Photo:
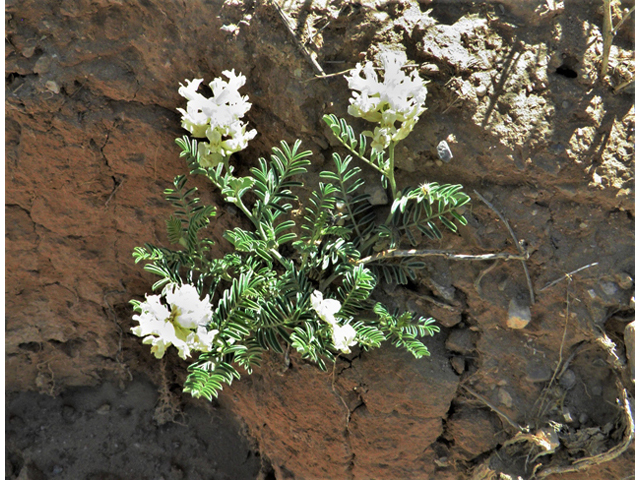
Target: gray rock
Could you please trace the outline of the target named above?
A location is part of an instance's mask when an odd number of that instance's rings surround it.
[[[450,161],[453,157],[453,156],[449,147],[448,143],[444,140],[442,140],[437,146],[437,152],[438,156],[442,161],[446,163]]]
[[[497,393],[498,399],[500,403],[501,404],[510,409],[513,405],[513,400],[511,396],[505,389],[501,388],[499,388]]]
[[[614,282],[606,281],[602,281],[601,283],[600,281],[600,286],[604,293],[609,296],[615,296],[618,291],[618,287]]]
[[[475,348],[473,342],[473,332],[467,329],[457,329],[452,331],[447,339],[445,346],[448,349],[455,352],[466,354],[472,353]]]
[[[455,300],[455,296],[456,290],[446,278],[442,278],[446,284],[442,284],[434,279],[432,276],[428,280],[428,285],[441,297],[450,302],[452,302]]]
[[[529,306],[520,304],[516,299],[511,299],[509,304],[507,324],[508,327],[514,329],[523,329],[530,323],[531,319],[531,312]]]
[[[388,203],[388,199],[386,191],[381,186],[377,185],[370,185],[369,187],[365,186],[365,193],[369,194],[369,203],[372,205],[385,205]]]
[[[551,377],[552,373],[551,369],[544,365],[536,364],[533,363],[527,366],[525,379],[531,383],[539,383],[548,381]]]
[[[576,375],[571,369],[567,369],[559,380],[560,384],[564,389],[569,390],[574,387],[577,381]]]

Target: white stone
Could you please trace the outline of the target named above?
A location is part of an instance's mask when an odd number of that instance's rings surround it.
[[[512,398],[509,393],[505,390],[499,387],[498,392],[498,399],[500,403],[508,408],[510,408],[513,406],[513,402]]]
[[[525,305],[521,305],[514,299],[512,299],[509,304],[507,324],[508,327],[514,329],[523,329],[530,323],[531,319],[531,312],[529,306]]]

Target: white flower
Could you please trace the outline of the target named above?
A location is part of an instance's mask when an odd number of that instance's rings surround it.
[[[245,84],[246,78],[240,74],[236,74],[234,70],[221,72],[229,79],[228,82],[220,78],[214,79],[209,85],[213,93],[213,97],[207,98],[196,92],[203,79],[186,80],[187,86],[181,85],[178,91],[180,95],[187,99],[187,109],[177,108],[182,115],[182,126],[197,138],[207,138],[208,142],[199,142],[200,163],[206,167],[213,167],[223,161],[234,153],[247,147],[249,141],[257,135],[257,130],[246,131],[247,125],[240,120],[252,106],[247,97],[240,94],[238,89]]]
[[[311,303],[312,307],[320,318],[327,323],[331,325],[336,325],[337,321],[334,315],[341,309],[341,305],[339,301],[334,299],[328,299],[324,300],[321,292],[316,290],[311,296]]]
[[[151,296],[146,296],[146,302],[140,305],[146,306],[143,309],[143,314],[146,313],[162,321],[166,320],[170,315],[170,311],[165,305],[161,304],[161,295],[153,295]]]
[[[193,285],[187,284],[180,286],[173,284],[169,284],[164,290],[167,303],[171,304],[172,310],[171,314],[176,317],[174,322],[184,328],[190,329],[194,329],[208,324],[211,319],[212,311],[212,306],[209,301],[209,294],[201,302],[197,290]]]
[[[355,339],[356,335],[356,331],[351,325],[347,324],[343,326],[339,325],[338,321],[334,316],[341,310],[341,304],[338,300],[332,299],[323,299],[322,292],[315,290],[311,296],[311,305],[321,319],[330,325],[332,334],[332,342],[337,349],[344,353],[350,353],[350,347],[358,343]]]
[[[343,326],[336,324],[333,325],[332,338],[334,346],[343,353],[347,354],[351,352],[349,347],[355,345],[357,342],[355,338],[357,334],[355,330],[351,325],[347,324]]]
[[[215,337],[219,332],[215,330],[207,331],[206,325],[211,321],[212,309],[208,295],[201,301],[195,287],[191,285],[168,284],[163,291],[167,305],[162,304],[160,295],[147,296],[146,301],[140,304],[141,314],[133,316],[133,320],[138,321],[140,325],[131,329],[134,334],[143,338],[143,344],[151,344],[151,352],[158,358],[162,358],[167,348],[172,345],[177,348],[180,357],[184,359],[191,355],[191,350],[207,352],[211,350]]]
[[[426,99],[427,90],[425,84],[415,70],[408,75],[401,70],[406,62],[406,55],[402,52],[387,51],[380,54],[379,58],[384,68],[384,80],[380,82],[371,61],[363,65],[357,65],[346,78],[349,86],[354,91],[348,111],[351,115],[379,124],[373,132],[364,132],[369,136],[373,137],[372,147],[379,152],[388,147],[390,143],[400,141],[408,135],[417,122],[419,116],[426,110],[423,106]],[[401,122],[400,130],[395,127],[396,122]]]

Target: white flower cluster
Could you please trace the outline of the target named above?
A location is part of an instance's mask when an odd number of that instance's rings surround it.
[[[151,351],[156,358],[162,358],[166,350],[170,345],[174,345],[179,351],[179,356],[184,359],[191,355],[191,350],[206,352],[211,350],[214,339],[218,332],[217,330],[207,331],[206,325],[211,321],[212,309],[208,295],[201,301],[195,286],[187,284],[180,286],[176,284],[168,284],[160,295],[147,296],[146,301],[140,304],[141,314],[132,316],[134,320],[138,321],[140,325],[131,329],[134,334],[144,338],[142,343],[151,345]],[[161,303],[161,296],[165,296],[166,305]]]
[[[335,347],[342,352],[346,354],[350,353],[350,347],[357,343],[355,339],[356,335],[356,331],[351,325],[347,324],[340,326],[334,315],[341,309],[341,305],[339,301],[334,299],[323,299],[322,293],[316,290],[311,296],[311,303],[312,307],[320,318],[332,327],[332,340]]]
[[[387,148],[391,142],[397,142],[407,137],[414,127],[422,113],[427,109],[423,107],[426,98],[427,90],[424,82],[415,70],[408,75],[400,69],[406,64],[406,55],[402,52],[387,51],[380,54],[379,58],[384,68],[384,81],[380,82],[371,62],[367,62],[364,67],[360,64],[346,77],[350,89],[354,91],[348,110],[349,114],[379,124],[372,132],[365,132],[365,135],[373,137],[372,144],[373,149],[380,152]],[[396,128],[396,122],[401,122],[400,128]]]
[[[178,108],[182,115],[182,126],[197,138],[207,138],[209,142],[200,142],[199,151],[201,164],[205,167],[214,167],[226,159],[232,154],[247,147],[248,141],[254,138],[257,133],[256,129],[246,132],[247,124],[240,120],[252,106],[247,96],[241,96],[238,89],[245,84],[246,77],[231,70],[222,72],[229,80],[228,82],[220,78],[214,79],[209,85],[213,93],[213,98],[207,98],[196,92],[203,79],[186,80],[187,86],[180,84],[179,94],[188,100],[186,110]]]

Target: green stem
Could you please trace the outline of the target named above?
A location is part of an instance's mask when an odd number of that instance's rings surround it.
[[[247,217],[251,220],[260,236],[264,241],[268,241],[265,233],[259,221],[255,217],[247,208],[244,204],[240,198],[236,203],[236,204]],[[275,248],[271,248],[269,251],[273,257],[277,259],[280,264],[286,269],[288,269],[289,265],[279,252]]]
[[[259,229],[259,223],[249,210],[247,208],[244,204],[241,199],[238,198],[236,202],[232,202],[236,205],[237,205],[240,209],[254,225],[256,229]]]
[[[321,282],[319,287],[320,291],[324,292],[332,282],[340,276],[340,275],[334,272],[332,275]]]
[[[391,191],[392,201],[396,199],[396,186],[394,170],[394,158],[395,142],[391,141],[389,148],[389,167],[385,175],[389,183]]]
[[[348,150],[354,155],[363,161],[367,164],[375,169],[382,174],[386,176],[386,171],[381,168],[377,165],[362,155],[342,139],[340,137],[336,137],[342,144]]]

